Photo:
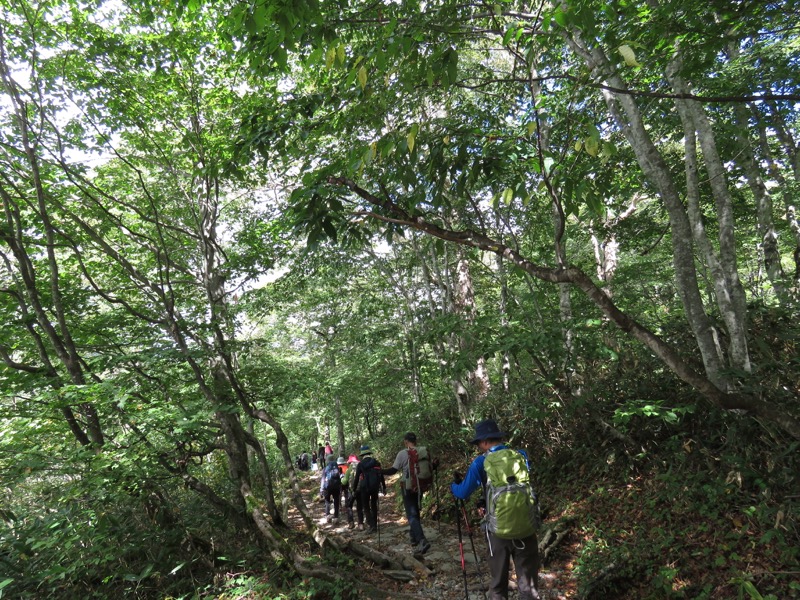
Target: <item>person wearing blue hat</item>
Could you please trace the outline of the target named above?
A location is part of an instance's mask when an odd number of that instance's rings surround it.
[[[491,576],[489,590],[489,600],[508,599],[510,560],[513,558],[520,600],[539,600],[538,587],[538,570],[539,566],[538,545],[533,514],[525,503],[530,495],[531,503],[536,500],[529,483],[529,468],[527,455],[524,450],[512,450],[502,442],[508,437],[491,418],[478,423],[475,427],[475,435],[471,442],[481,452],[471,463],[465,476],[454,472],[454,480],[450,487],[452,494],[459,500],[465,500],[481,486],[487,492],[492,489],[493,502],[501,494],[523,512],[514,519],[515,527],[519,527],[520,535],[499,529],[496,514],[487,514],[488,500],[481,511],[485,518],[483,527],[487,538],[489,553],[488,562]],[[511,469],[524,484],[515,481],[513,475],[503,482],[491,481],[487,474],[486,461],[492,454],[490,473]],[[497,459],[501,458],[499,467]],[[493,513],[490,507],[488,513]]]

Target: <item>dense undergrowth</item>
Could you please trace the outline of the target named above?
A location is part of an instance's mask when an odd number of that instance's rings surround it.
[[[574,517],[578,533],[574,546],[574,576],[582,597],[649,598],[800,598],[800,534],[797,517],[798,462],[795,444],[772,446],[771,451],[754,451],[755,442],[766,434],[755,425],[732,420],[723,436],[715,437],[706,415],[693,415],[697,426],[691,434],[684,431],[662,441],[657,449],[634,454],[607,447],[585,447],[561,458],[557,465],[547,461],[539,468],[541,492],[553,518]]]
[[[527,448],[534,462],[536,482],[546,520],[570,519],[574,529],[554,558],[572,580],[575,598],[666,599],[800,599],[800,454],[797,442],[773,428],[738,414],[721,412],[700,401],[655,364],[617,347],[618,361],[597,361],[595,376],[580,396],[568,396],[551,383],[531,382],[523,395],[489,399],[483,415],[495,417],[512,435],[512,444]],[[197,496],[171,482],[153,480],[143,462],[107,453],[71,462],[16,438],[14,448],[33,448],[3,463],[13,466],[16,486],[4,489],[0,511],[0,598],[238,598],[261,597],[296,599],[349,597],[349,583],[334,584],[299,578],[288,567],[266,560],[257,536],[223,528]],[[468,442],[473,429],[460,426],[449,410],[432,407],[411,420],[407,414],[388,415],[380,433],[369,442],[386,463],[396,452],[402,432],[411,426],[441,458],[440,491],[454,470],[464,470],[474,455]],[[761,342],[755,363],[761,392],[795,404],[799,387],[790,326],[766,319],[754,324]],[[330,562],[344,572],[354,567],[347,558],[330,554],[315,559],[316,547],[300,532],[284,532],[314,560]],[[227,476],[222,462],[211,462],[202,466],[224,487]],[[27,429],[17,428],[15,435],[38,436],[33,418]],[[65,470],[67,464],[84,464],[83,470]],[[426,509],[439,499],[430,496]]]
[[[542,453],[534,450],[538,486],[546,519],[572,518],[576,532],[559,552],[562,559],[572,552],[572,574],[581,598],[721,599],[726,598],[800,598],[800,525],[798,521],[798,454],[796,444],[773,437],[756,423],[731,416],[721,421],[700,409],[666,426],[662,416],[638,416],[625,427],[629,441],[648,440],[648,444],[630,444],[596,431],[575,432],[569,443]],[[38,496],[38,505],[26,513],[6,511],[2,562],[6,581],[11,568],[21,575],[3,597],[38,598],[75,598],[254,597],[312,598],[345,597],[347,586],[295,579],[282,566],[265,564],[255,539],[243,539],[186,516],[181,526],[168,529],[153,527],[130,498],[102,496],[85,487],[66,503],[64,496]],[[469,457],[442,440],[445,469],[463,469]],[[216,545],[212,548],[193,547],[185,532],[190,531]],[[653,429],[661,433],[654,443]]]

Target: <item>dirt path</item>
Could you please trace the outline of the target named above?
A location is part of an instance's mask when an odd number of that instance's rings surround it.
[[[467,577],[466,593],[457,526],[451,517],[433,520],[434,516],[453,509],[446,487],[440,485],[439,493],[443,508],[437,511],[427,507],[423,510],[422,524],[426,537],[431,543],[431,549],[420,561],[434,573],[429,577],[418,576],[406,583],[398,582],[377,569],[358,570],[359,578],[385,591],[393,591],[433,600],[482,600],[485,596],[483,590],[488,581],[488,566],[485,562],[486,544],[480,529],[473,525],[472,542],[462,520],[463,552]],[[303,473],[302,479],[307,501],[315,521],[320,528],[344,540],[352,540],[389,555],[400,556],[412,556],[409,529],[397,488],[398,475],[387,479],[387,496],[379,496],[379,531],[375,533],[349,528],[343,505],[338,524],[326,523],[324,503],[319,501],[318,492],[319,481],[317,473]],[[559,556],[540,570],[539,583],[541,600],[565,600],[572,597],[574,585],[570,578],[571,562],[568,556]],[[512,577],[511,599],[517,598]]]

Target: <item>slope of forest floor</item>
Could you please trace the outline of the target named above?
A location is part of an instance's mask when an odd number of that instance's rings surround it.
[[[797,496],[777,488],[764,493],[765,482],[754,481],[752,472],[730,471],[719,458],[698,452],[704,468],[681,466],[678,455],[650,463],[650,471],[619,468],[593,472],[587,467],[558,466],[539,486],[545,529],[559,522],[569,525],[549,551],[540,571],[540,592],[542,600],[653,599],[729,599],[770,600],[800,598],[797,527]],[[321,559],[342,573],[341,586],[303,584],[316,591],[298,598],[379,598],[373,590],[381,590],[381,598],[425,598],[433,600],[481,599],[489,576],[485,560],[486,548],[475,513],[471,509],[472,539],[461,520],[466,579],[466,590],[455,508],[445,482],[439,482],[437,492],[428,494],[423,511],[423,528],[433,547],[420,561],[425,567],[407,572],[405,581],[398,581],[396,572],[384,570],[357,557],[327,554]],[[318,477],[312,472],[301,476],[306,500],[319,527],[345,547],[350,540],[386,555],[411,558],[407,521],[397,491],[397,476],[389,479],[388,494],[380,498],[380,535],[349,529],[343,510],[338,524],[325,523],[324,505],[318,498]],[[264,597],[246,593],[224,595],[224,599]],[[291,526],[301,533],[302,522],[290,512]],[[696,449],[687,446],[683,451],[692,460]],[[443,456],[441,473],[447,473],[448,458]]]

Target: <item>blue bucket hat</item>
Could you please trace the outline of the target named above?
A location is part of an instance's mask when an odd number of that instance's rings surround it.
[[[495,420],[487,419],[476,424],[475,429],[475,437],[471,440],[470,444],[476,444],[481,441],[487,439],[502,439],[507,437],[506,432],[501,432]]]
[[[360,448],[360,456],[362,457],[373,454],[372,453],[370,447],[367,445],[362,445]]]

